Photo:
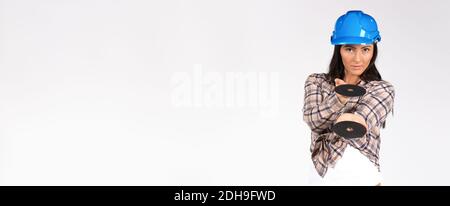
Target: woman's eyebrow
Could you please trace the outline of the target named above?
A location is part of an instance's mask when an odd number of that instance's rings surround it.
[[[351,48],[356,49],[356,47],[354,46],[349,45],[345,45],[344,48]],[[369,49],[372,47],[368,46],[363,46],[362,49],[366,48],[370,48]]]

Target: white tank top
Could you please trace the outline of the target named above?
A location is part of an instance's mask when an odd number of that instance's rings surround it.
[[[337,162],[334,168],[329,167],[327,172],[324,178],[321,178],[315,170],[314,166],[312,166],[315,174],[310,175],[309,184],[314,185],[328,185],[333,186],[341,185],[370,186],[374,186],[382,182],[382,176],[375,165],[365,156],[358,150],[348,144],[344,152],[343,156]]]

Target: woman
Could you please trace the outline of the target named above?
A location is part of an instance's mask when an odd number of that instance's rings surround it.
[[[375,19],[361,11],[349,11],[337,19],[331,40],[331,44],[335,45],[333,57],[330,63],[328,73],[317,73],[309,75],[305,83],[305,89],[303,113],[303,119],[311,129],[312,140],[310,148],[315,176],[311,184],[328,185],[381,185],[382,179],[379,162],[380,136],[380,127],[384,128],[387,115],[393,110],[394,96],[394,87],[388,82],[383,80],[375,65],[377,54],[377,44],[381,39]],[[331,127],[336,123],[342,121],[354,121],[366,126],[367,132],[362,138],[346,139],[331,131]],[[338,94],[334,91],[335,87],[344,84],[354,84],[365,88],[366,92],[363,96],[355,97],[348,97]]]

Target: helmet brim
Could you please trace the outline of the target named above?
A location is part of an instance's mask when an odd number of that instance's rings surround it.
[[[370,45],[374,43],[376,41],[374,40],[369,39],[362,37],[339,37],[341,38],[332,39],[331,42],[334,45],[344,45],[348,44],[361,45]]]

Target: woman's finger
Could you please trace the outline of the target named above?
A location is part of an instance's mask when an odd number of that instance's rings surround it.
[[[335,81],[336,85],[346,84],[344,83],[346,82],[338,78],[336,78]]]

